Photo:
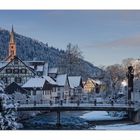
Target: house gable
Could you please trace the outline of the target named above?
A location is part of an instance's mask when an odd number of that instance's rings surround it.
[[[14,82],[20,85],[23,85],[26,81],[30,79],[30,78],[35,76],[35,73],[32,68],[29,67],[22,61],[17,57],[14,57],[14,59],[8,63],[8,64],[1,68],[0,73],[0,80],[4,81],[4,82],[6,86]]]

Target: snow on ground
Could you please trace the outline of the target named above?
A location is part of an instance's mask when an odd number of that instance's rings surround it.
[[[112,125],[97,125],[95,129],[98,130],[140,130],[140,124],[116,124]]]
[[[123,118],[121,117],[115,117],[109,116],[107,112],[105,111],[94,111],[86,113],[81,116],[80,117],[88,121],[92,121],[103,120],[119,120]]]
[[[120,120],[123,118],[119,117],[115,117],[109,116],[107,112],[105,111],[91,111],[93,112],[88,112],[84,114],[81,116],[80,117],[88,121],[94,121],[109,120]],[[103,125],[98,125],[95,127],[93,129],[99,130],[140,130],[140,124],[134,124],[133,122],[131,123],[119,124]],[[91,128],[88,129],[92,129],[92,126]]]

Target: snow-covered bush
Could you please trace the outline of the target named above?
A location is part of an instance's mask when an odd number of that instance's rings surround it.
[[[15,130],[19,128],[20,126],[16,121],[17,117],[16,112],[16,104],[14,104],[11,98],[7,96],[9,95],[5,94],[4,90],[4,86],[3,83],[0,82],[0,104],[2,111],[1,109],[0,116],[0,130]]]

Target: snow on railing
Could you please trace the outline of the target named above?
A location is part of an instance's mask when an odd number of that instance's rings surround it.
[[[113,106],[110,104],[98,104],[95,106],[94,104],[88,103],[83,103],[79,104],[75,103],[70,103],[56,104],[51,104],[51,106],[48,102],[47,104],[20,104],[18,107],[18,108],[23,107],[120,107],[120,108],[124,107],[128,108],[126,107],[134,107],[134,105],[130,106],[125,104],[114,104]]]

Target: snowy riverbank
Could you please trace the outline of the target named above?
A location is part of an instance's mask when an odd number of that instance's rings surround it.
[[[24,130],[140,130],[140,124],[134,124],[133,122],[126,120],[119,116],[120,117],[114,117],[110,116],[107,112],[103,111],[93,111],[91,112],[61,112],[61,127],[58,128],[56,125],[56,120],[57,120],[56,116],[56,112],[52,112],[48,113],[38,114],[38,115],[31,118],[23,121],[24,128],[21,129]]]
[[[112,124],[106,125],[101,124],[99,125],[95,125],[97,126],[92,128],[91,126],[89,129],[102,130],[140,130],[140,124],[136,124],[132,122],[130,122],[120,123],[119,121],[123,119],[123,117],[114,117],[110,116],[107,112],[103,111],[91,111],[93,112],[88,112],[84,114],[81,116],[79,117],[82,118],[88,121],[94,121],[92,122],[101,121],[112,121]],[[113,124],[113,121],[117,121],[118,120],[119,124]]]
[[[122,117],[113,117],[109,115],[106,111],[94,111],[86,113],[79,117],[82,118],[88,121],[93,121],[106,120],[120,120],[124,118]]]
[[[96,126],[96,130],[140,130],[140,124],[128,123],[126,124],[121,124],[107,125],[100,125]]]

